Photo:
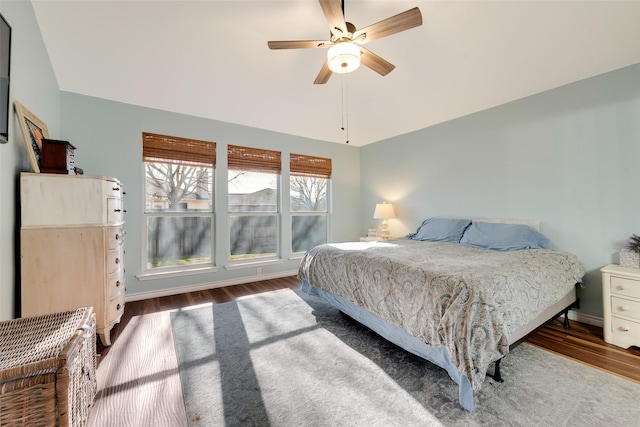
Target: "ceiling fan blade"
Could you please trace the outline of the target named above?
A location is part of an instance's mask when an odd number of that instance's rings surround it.
[[[332,72],[329,68],[328,63],[326,60],[322,68],[316,78],[314,82],[314,84],[323,84],[327,83],[332,74]]]
[[[363,44],[378,39],[422,25],[422,16],[418,6],[411,9],[356,31],[353,36],[353,40],[356,40],[364,34],[366,36],[362,39],[357,43]]]
[[[391,72],[395,67],[395,66],[372,52],[363,47],[360,47],[361,53],[360,59],[362,64],[383,76],[384,76]]]
[[[271,49],[288,49],[311,48],[321,48],[330,46],[334,43],[324,40],[299,40],[297,41],[268,41],[268,47]]]
[[[319,0],[322,9],[330,28],[331,33],[339,38],[346,36],[347,28],[340,0]]]

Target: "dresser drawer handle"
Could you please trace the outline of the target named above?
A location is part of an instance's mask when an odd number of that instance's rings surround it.
[[[117,310],[119,311],[121,309],[121,305],[119,302],[117,305]]]
[[[621,311],[629,311],[630,309],[630,307],[628,306],[620,306],[619,309]]]
[[[116,233],[115,238],[117,241],[120,237],[120,235],[118,234],[117,235]]]
[[[120,209],[114,209],[114,212],[122,212],[122,210]]]
[[[630,327],[628,326],[621,326],[620,329],[624,332],[628,332],[630,331]]]
[[[116,264],[119,264],[120,262],[119,258],[116,258],[115,261]]]
[[[115,285],[117,286],[115,287],[119,287],[121,283],[119,280],[118,280]]]
[[[627,290],[631,288],[627,285],[619,285],[618,288],[620,290]]]
[[[120,188],[118,187],[113,187],[113,191],[120,191]]]

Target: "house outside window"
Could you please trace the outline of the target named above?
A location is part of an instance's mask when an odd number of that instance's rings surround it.
[[[329,218],[328,193],[332,168],[331,159],[291,153],[290,158],[290,195],[291,217],[291,250],[294,254],[303,253],[317,245],[328,242],[328,224]]]
[[[281,167],[281,153],[276,151],[229,145],[228,150],[228,204],[229,226],[229,259],[231,263],[274,259],[278,257],[280,244],[279,233],[280,216],[279,201],[279,187]]]
[[[143,136],[143,162],[145,170],[145,202],[144,219],[146,239],[145,260],[146,270],[170,270],[208,266],[213,266],[214,218],[214,176],[216,143],[156,134],[144,132]]]

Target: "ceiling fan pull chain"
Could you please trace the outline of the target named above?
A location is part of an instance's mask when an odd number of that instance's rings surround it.
[[[348,112],[348,95],[347,74],[342,74],[342,88],[341,90],[342,100],[341,104],[342,108],[342,118],[341,116],[342,123],[341,130],[346,130],[346,143],[349,144],[349,135]]]

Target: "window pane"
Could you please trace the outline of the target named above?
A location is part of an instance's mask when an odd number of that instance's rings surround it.
[[[228,208],[229,212],[277,212],[277,194],[278,174],[232,170],[229,170],[228,187],[229,195]]]
[[[232,261],[260,257],[275,256],[277,252],[277,217],[274,215],[260,215],[238,216],[230,215],[230,252]]]
[[[145,163],[146,212],[181,212],[188,211],[192,212],[213,211],[213,168],[162,163]]]
[[[322,178],[299,176],[290,176],[290,203],[292,212],[327,212],[327,198],[326,194],[328,179]]]
[[[172,266],[181,266],[212,263],[211,249],[212,243],[212,217],[205,217],[173,216],[171,217],[149,217],[147,222],[148,240],[147,268],[154,268]]]
[[[326,216],[312,215],[307,215],[303,216],[292,216],[292,253],[305,252],[315,246],[322,244],[327,243],[327,220]]]

